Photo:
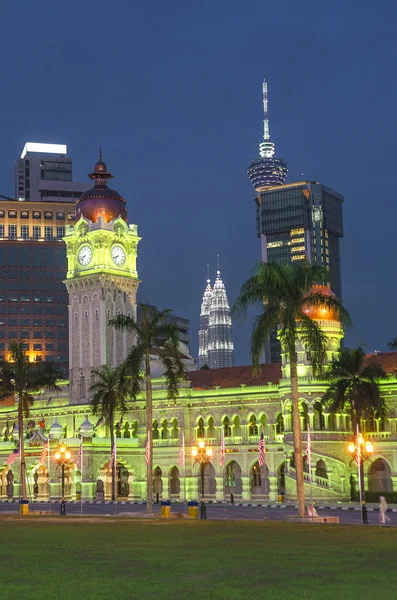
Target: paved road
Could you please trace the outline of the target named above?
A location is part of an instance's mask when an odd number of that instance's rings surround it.
[[[248,520],[258,520],[269,519],[273,521],[285,521],[289,517],[296,516],[297,512],[293,507],[265,507],[216,504],[207,504],[207,519]],[[122,513],[144,513],[146,509],[146,504],[123,504],[101,503],[97,504],[83,503],[82,508],[80,503],[71,503],[66,506],[67,515],[80,515],[82,510],[83,515],[92,516],[120,515]],[[349,509],[317,509],[319,516],[338,516],[342,524],[359,524],[361,520],[359,510],[352,510],[351,506]],[[30,511],[49,510],[59,513],[59,504],[41,503],[34,503],[30,505]],[[18,513],[18,503],[6,502],[0,502],[0,513]],[[368,514],[369,524],[379,525],[379,512],[369,509]],[[172,512],[187,512],[183,503],[172,504]],[[389,525],[397,525],[397,514],[389,510],[388,515],[390,519]],[[160,513],[160,505],[154,505],[154,513]]]

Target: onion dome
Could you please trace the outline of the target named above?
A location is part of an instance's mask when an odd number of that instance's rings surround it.
[[[89,420],[87,415],[84,421],[80,426],[80,427],[79,431],[82,437],[92,437],[94,428],[92,424]]]
[[[58,418],[56,417],[53,424],[50,426],[49,431],[49,437],[52,439],[59,439],[62,437],[63,433],[63,428],[58,421]]]
[[[125,221],[127,221],[127,208],[126,201],[122,198],[118,192],[108,187],[108,180],[114,176],[107,170],[107,166],[102,160],[102,154],[100,151],[99,160],[95,165],[93,172],[87,176],[94,181],[94,186],[83,194],[78,201],[76,207],[76,220],[83,216],[94,223],[97,222],[99,217],[103,217],[107,223],[120,216]]]
[[[304,312],[312,319],[315,320],[325,320],[340,321],[339,315],[338,315],[333,311],[329,310],[326,306],[316,305],[308,302],[303,305]],[[323,285],[314,285],[311,289],[308,295],[321,294],[322,296],[326,296],[335,298],[334,294],[331,290],[329,286]]]

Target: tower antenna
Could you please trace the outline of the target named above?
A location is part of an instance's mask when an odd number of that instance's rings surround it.
[[[102,161],[102,152],[101,143],[100,141],[99,152],[99,161]]]
[[[219,254],[217,254],[217,271],[219,275],[220,272],[220,261]]]
[[[267,84],[266,75],[264,75],[262,90],[263,90],[263,97],[264,119],[264,136],[263,138],[265,141],[270,139],[269,125],[268,110],[268,95]]]
[[[210,265],[211,264],[207,263],[207,281],[209,284],[210,280]]]

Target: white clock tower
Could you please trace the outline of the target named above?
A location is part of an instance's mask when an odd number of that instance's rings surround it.
[[[127,225],[127,212],[125,200],[114,190],[108,188],[108,180],[112,177],[101,157],[89,177],[94,180],[94,187],[83,194],[76,206],[76,226],[67,228],[65,239],[68,262],[67,278],[65,282],[69,295],[69,361],[71,394],[69,400],[73,403],[87,403],[90,398],[89,390],[92,380],[92,369],[98,369],[102,365],[118,366],[125,358],[134,340],[133,336],[109,326],[109,320],[119,314],[124,314],[136,317],[136,293],[139,283],[136,265],[137,256],[138,234],[136,225]]]

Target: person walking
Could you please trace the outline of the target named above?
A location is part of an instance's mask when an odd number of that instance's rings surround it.
[[[387,509],[388,507],[386,499],[383,495],[379,499],[379,519],[381,524],[385,524],[385,523],[390,521],[390,520],[387,516]]]

